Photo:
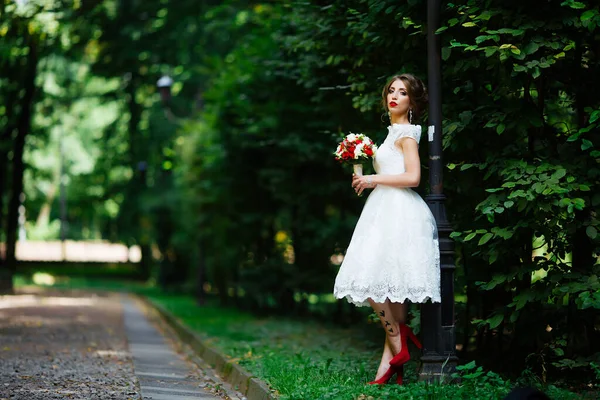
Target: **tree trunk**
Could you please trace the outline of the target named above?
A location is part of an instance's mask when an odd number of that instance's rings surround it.
[[[133,212],[136,217],[134,219],[137,223],[137,241],[141,250],[141,258],[139,266],[139,274],[142,279],[147,280],[151,274],[152,255],[149,241],[148,224],[148,217],[143,214],[140,199],[144,197],[139,195],[145,192],[146,186],[147,165],[141,154],[143,145],[137,142],[141,141],[138,128],[142,113],[141,106],[136,102],[136,97],[138,82],[137,74],[133,72],[132,73],[126,89],[126,96],[128,109],[130,116],[128,125],[129,139],[129,153],[133,169],[137,172],[131,184],[135,189],[131,190],[137,194],[138,200],[134,206]]]
[[[7,187],[7,179],[9,172],[9,152],[12,146],[12,136],[15,128],[14,113],[15,108],[18,97],[18,88],[14,88],[9,85],[7,88],[8,93],[6,97],[5,105],[6,109],[5,116],[7,124],[0,138],[0,231],[6,232],[5,221],[6,221],[4,204],[5,196],[5,191]],[[7,270],[6,263],[6,252],[0,256],[0,293],[11,290],[7,283],[13,281],[7,277],[10,275]],[[15,69],[10,67],[2,72],[10,76],[17,75]],[[3,6],[0,6],[0,10],[3,10]]]
[[[4,192],[6,185],[6,179],[8,172],[8,153],[3,150],[0,153],[0,230],[4,230]],[[12,274],[8,269],[6,262],[6,247],[4,253],[4,254],[0,256],[0,294],[12,292]],[[3,142],[6,138],[2,138]]]
[[[21,102],[22,106],[21,110],[17,123],[17,135],[14,142],[13,153],[12,184],[12,189],[9,204],[6,235],[6,267],[4,275],[0,277],[0,290],[7,292],[12,292],[13,288],[12,278],[16,270],[16,244],[18,229],[18,210],[20,203],[21,194],[23,190],[23,180],[24,170],[23,155],[25,143],[25,139],[30,130],[34,95],[35,95],[35,81],[37,70],[38,59],[36,39],[30,36],[29,51],[27,59],[27,65],[24,77],[24,95]]]

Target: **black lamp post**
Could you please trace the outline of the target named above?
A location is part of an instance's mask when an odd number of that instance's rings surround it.
[[[446,197],[443,192],[442,133],[440,47],[438,37],[435,33],[439,26],[440,16],[441,0],[428,0],[428,76],[429,98],[429,119],[428,136],[429,140],[430,194],[425,198],[436,220],[439,238],[441,262],[441,304],[427,303],[422,305],[421,324],[423,335],[423,353],[421,359],[423,363],[420,374],[420,380],[435,381],[440,381],[443,376],[447,378],[455,370],[458,359],[455,352],[454,297],[454,245],[449,236],[452,230],[446,215],[445,202]]]
[[[180,122],[171,110],[171,88],[174,82],[172,78],[167,75],[163,75],[157,82],[156,84],[160,94],[161,100],[165,115],[169,120],[175,123],[179,123]],[[203,287],[204,285],[204,272],[205,268],[204,257],[204,250],[201,237],[197,245],[198,255],[196,281],[196,302],[201,305],[205,303],[205,295]]]

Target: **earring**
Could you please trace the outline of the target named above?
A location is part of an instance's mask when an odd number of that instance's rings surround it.
[[[413,115],[412,109],[409,109],[409,113],[408,117],[409,123],[411,123],[412,125]]]

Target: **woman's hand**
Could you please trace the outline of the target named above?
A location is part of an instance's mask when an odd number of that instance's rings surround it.
[[[364,190],[368,188],[372,189],[372,188],[376,187],[376,185],[373,181],[372,179],[372,175],[368,175],[364,176],[353,175],[352,187],[353,187],[356,193],[360,196]]]

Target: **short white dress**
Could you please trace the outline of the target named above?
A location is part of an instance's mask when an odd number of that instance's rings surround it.
[[[368,306],[368,297],[380,304],[386,300],[403,303],[408,300],[417,303],[429,301],[440,302],[440,261],[438,235],[435,220],[428,206],[418,194],[409,188],[401,188],[379,185],[368,196],[335,281],[334,294],[337,299],[345,298],[350,302],[358,306]],[[394,124],[388,128],[388,136],[376,152],[373,162],[375,173],[385,175],[405,173],[404,156],[395,144],[398,139],[405,137],[413,139],[419,143],[421,132],[421,126],[408,124]]]

